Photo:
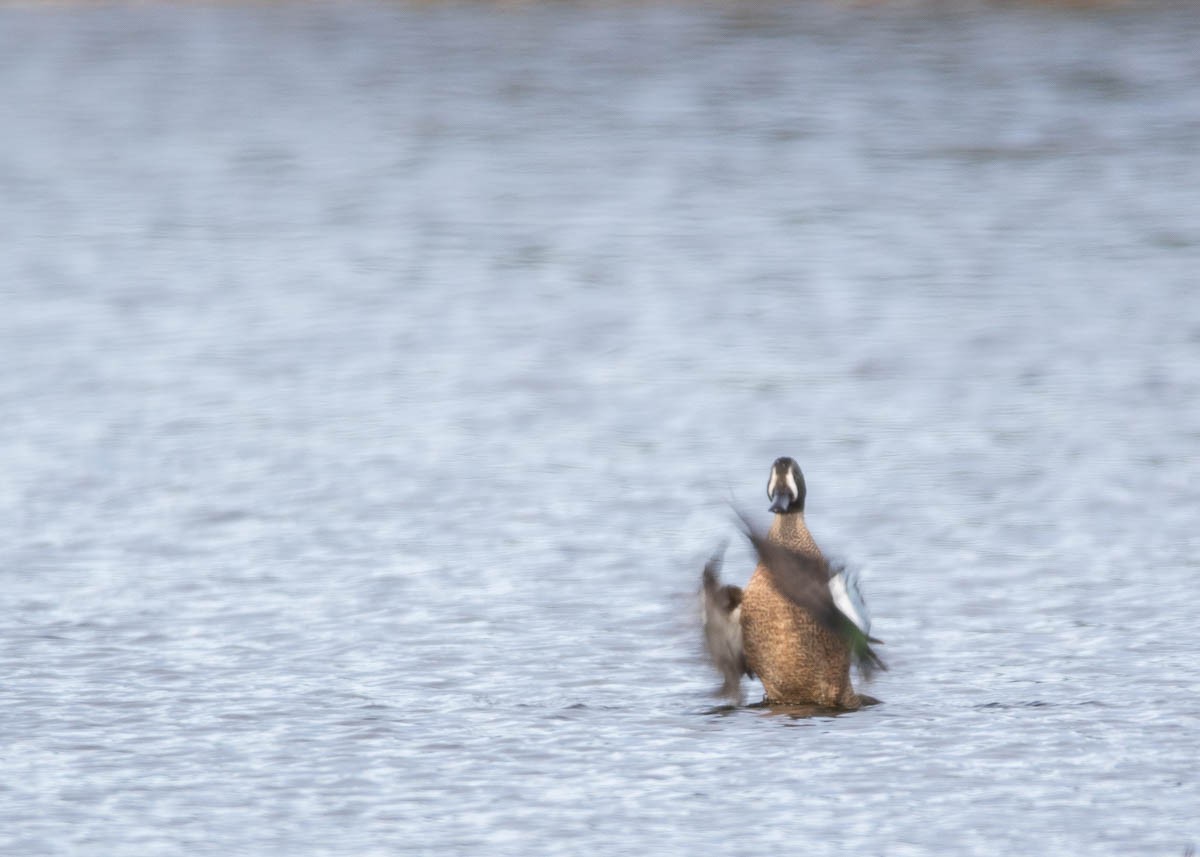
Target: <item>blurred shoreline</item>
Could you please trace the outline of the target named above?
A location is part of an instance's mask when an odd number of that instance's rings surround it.
[[[394,6],[399,7],[486,7],[498,9],[516,9],[542,7],[583,8],[610,7],[614,8],[675,7],[723,8],[734,12],[796,4],[794,0],[758,0],[722,3],[711,0],[338,0],[332,3],[321,0],[0,0],[0,9],[72,8],[77,9],[116,7],[178,8],[229,7],[263,8],[282,7]],[[879,9],[953,13],[970,11],[1036,8],[1067,10],[1105,10],[1128,11],[1199,7],[1193,0],[963,0],[959,2],[952,0],[799,0],[799,4],[845,9]]]

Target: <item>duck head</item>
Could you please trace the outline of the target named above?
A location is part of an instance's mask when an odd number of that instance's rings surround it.
[[[767,493],[771,502],[770,511],[780,514],[804,512],[806,493],[806,487],[803,475],[797,463],[791,457],[779,457],[772,465],[767,487]]]

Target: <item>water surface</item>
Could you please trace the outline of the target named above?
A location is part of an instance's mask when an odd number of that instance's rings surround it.
[[[1177,855],[1199,837],[1196,575],[1200,567],[1200,215],[1200,20],[1188,4],[1125,9],[857,7],[804,3],[481,6],[335,5],[16,7],[0,8],[0,362],[0,852],[26,855],[763,853]],[[716,679],[699,659],[693,597],[704,557],[732,528],[729,501],[765,518],[767,466],[781,453],[803,464],[815,537],[861,570],[889,669],[868,688],[884,705],[835,719],[753,708],[714,712]],[[751,559],[735,546],[725,573],[744,583]]]

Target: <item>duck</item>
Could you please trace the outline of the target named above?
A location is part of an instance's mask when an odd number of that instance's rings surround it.
[[[756,678],[762,683],[766,705],[810,706],[849,711],[879,702],[854,690],[850,674],[853,664],[865,680],[886,666],[871,645],[883,642],[871,636],[856,579],[843,567],[832,564],[821,551],[804,521],[807,489],[802,470],[793,458],[784,456],[772,462],[766,490],[774,516],[770,529],[764,533],[739,512],[740,528],[757,555],[757,566],[745,589],[720,582],[725,543],[708,560],[700,577],[705,650],[724,679],[719,693],[741,704],[741,677]]]

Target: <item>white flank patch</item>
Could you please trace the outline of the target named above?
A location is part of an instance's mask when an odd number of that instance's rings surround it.
[[[869,633],[869,622],[865,617],[865,610],[860,608],[861,596],[853,582],[848,585],[845,573],[839,573],[829,580],[830,591],[835,604],[840,611],[854,622],[857,627],[865,633]]]

